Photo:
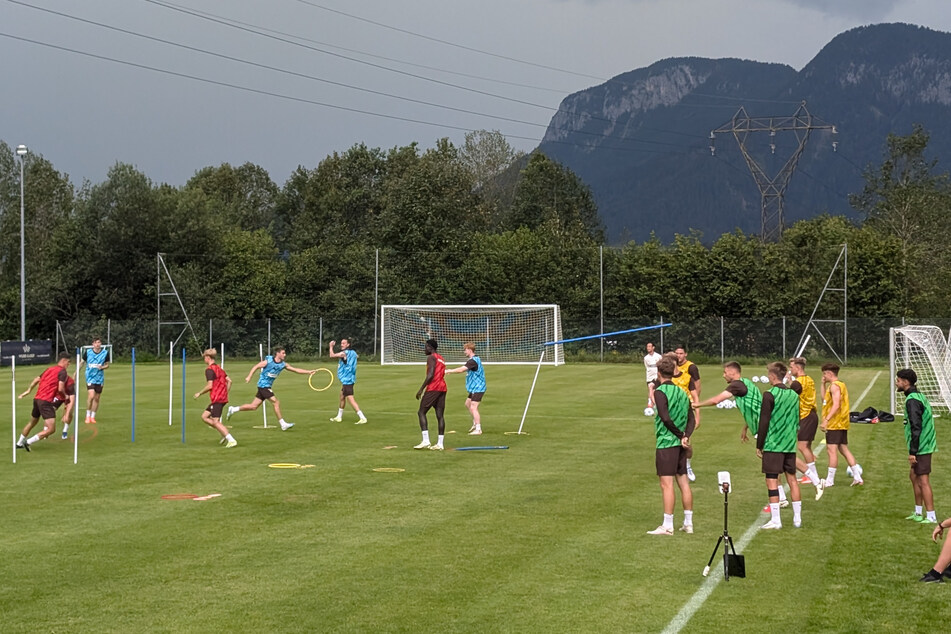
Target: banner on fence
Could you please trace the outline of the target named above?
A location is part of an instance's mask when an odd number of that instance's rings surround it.
[[[53,345],[51,340],[30,340],[28,341],[10,341],[0,342],[0,366],[11,366],[11,357],[16,357],[16,366],[51,363],[53,356]]]

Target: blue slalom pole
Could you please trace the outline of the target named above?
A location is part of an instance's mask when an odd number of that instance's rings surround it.
[[[131,409],[131,442],[135,443],[135,363],[136,359],[135,352],[135,347],[132,348],[131,373],[132,396],[131,399],[132,404]]]
[[[669,327],[673,324],[669,323],[664,323],[662,324],[648,326],[625,330],[586,336],[543,343],[544,346],[564,344],[565,343],[611,336],[661,328]]]
[[[183,345],[182,352],[182,415],[181,419],[182,427],[182,443],[185,443],[185,401],[186,379],[186,351]]]

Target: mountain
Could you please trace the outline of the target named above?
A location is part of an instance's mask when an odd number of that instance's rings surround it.
[[[710,151],[710,132],[729,123],[741,106],[751,118],[790,117],[803,102],[817,121],[835,126],[837,134],[821,129],[811,134],[785,194],[785,225],[826,212],[854,216],[847,197],[863,188],[862,169],[881,163],[888,133],[907,135],[918,122],[930,133],[929,155],[951,162],[951,61],[951,34],[912,25],[884,24],[852,29],[834,38],[800,72],[786,65],[734,59],[674,58],[616,76],[605,83],[565,97],[537,149],[573,170],[592,188],[611,244],[647,239],[652,232],[665,241],[698,229],[708,241],[737,228],[757,235],[761,228],[761,196],[733,134],[717,134],[715,156]],[[752,133],[744,141],[754,161],[772,178],[778,173],[799,144],[792,131],[783,131],[771,139],[767,133]]]

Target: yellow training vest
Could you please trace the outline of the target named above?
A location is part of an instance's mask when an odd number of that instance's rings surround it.
[[[837,380],[832,383],[840,388],[840,405],[839,409],[836,413],[829,421],[827,425],[827,429],[832,430],[848,430],[850,425],[849,414],[850,416],[850,407],[848,393],[846,385],[841,380]],[[830,389],[826,392],[823,404],[823,419],[832,406],[831,385]]]

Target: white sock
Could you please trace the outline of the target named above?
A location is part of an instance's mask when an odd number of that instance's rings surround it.
[[[66,422],[63,426],[63,435],[68,434],[69,424],[67,423]]]
[[[229,433],[225,436],[226,440],[230,442],[235,440],[231,434]]]
[[[684,510],[684,526],[692,526],[692,520],[693,514],[692,510]]]
[[[828,483],[834,483],[835,473],[836,475],[836,468],[832,467],[829,467],[828,470],[827,478],[826,479]]]
[[[686,467],[689,471],[691,468],[691,459],[686,459]]]
[[[233,415],[238,408],[233,406],[229,406],[228,409],[228,414],[229,416]]]
[[[25,436],[21,434],[18,439],[16,444],[23,445],[26,439],[26,437]],[[916,507],[918,508],[920,509],[920,507]],[[920,515],[920,510],[919,512]]]
[[[87,408],[85,416],[86,418],[90,418],[91,416],[91,410],[88,410]]]
[[[936,514],[934,510],[930,510],[932,511],[927,511],[927,519],[932,520],[936,520]]]
[[[861,479],[863,471],[862,467],[857,462],[852,469],[852,475],[854,479]]]
[[[674,514],[663,514],[663,527],[672,530],[673,528]]]
[[[40,435],[36,434],[35,435],[26,440],[26,445],[27,444],[31,445],[40,440],[39,436]]]
[[[92,411],[90,415],[94,420],[96,416],[96,411]]]
[[[337,417],[340,418],[341,418],[344,412],[344,409],[342,408],[338,408],[338,412]]]
[[[779,508],[779,503],[770,503],[769,506],[770,507],[771,521],[778,523],[781,523]]]
[[[784,501],[788,498],[786,498],[786,493],[784,488],[781,484],[778,488],[778,493],[780,502]]]
[[[362,410],[357,410],[358,417],[361,419],[365,419],[366,418],[364,414],[363,415]]]
[[[422,442],[425,443],[429,443],[429,434],[428,430],[424,430],[423,432],[422,430]]]
[[[481,431],[481,424],[479,423],[475,423],[474,426],[475,426],[475,430],[480,431]]]
[[[809,479],[814,486],[819,486],[819,482],[820,484],[818,473],[814,462],[807,464],[807,469],[806,474]]]
[[[923,514],[923,506],[921,505],[915,505],[915,509],[914,514],[919,516]]]
[[[801,509],[802,501],[793,501],[792,504],[794,523],[798,523],[801,522]]]
[[[284,418],[280,418],[279,421],[280,424],[285,425],[286,425],[286,422]]]
[[[441,434],[437,436],[438,440],[437,441],[437,445],[442,446],[444,441],[444,435],[441,435]]]

